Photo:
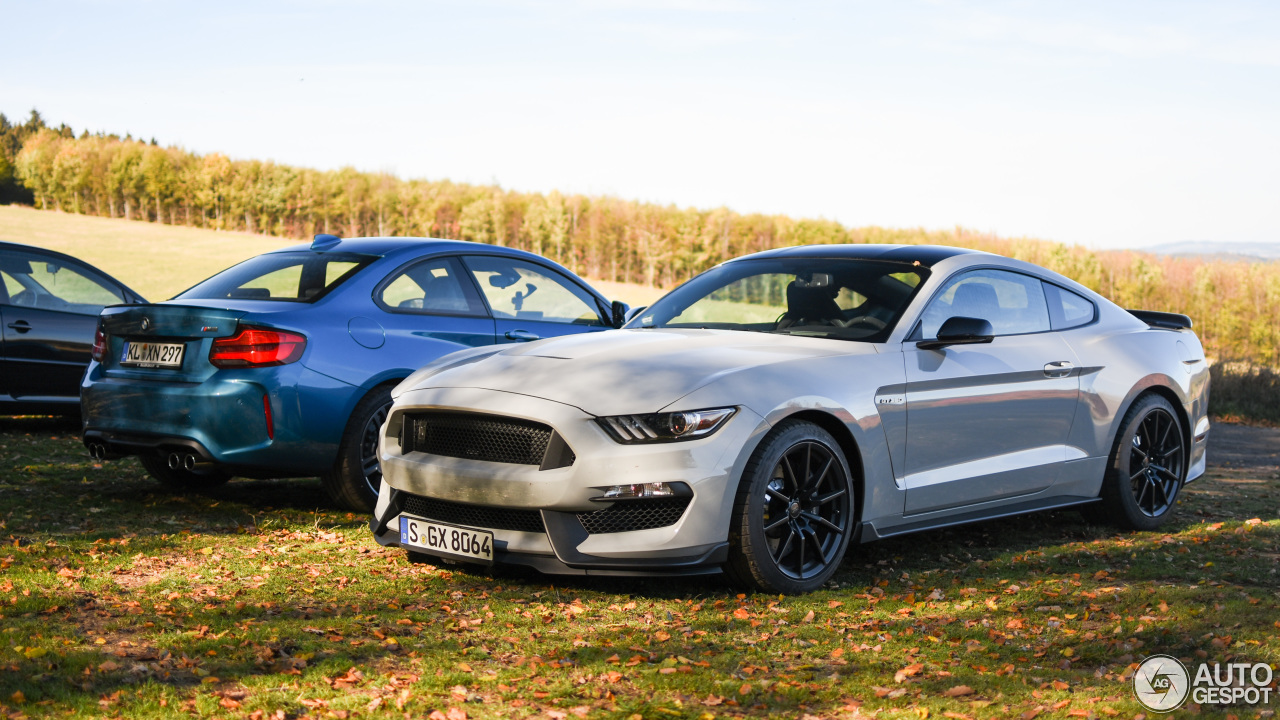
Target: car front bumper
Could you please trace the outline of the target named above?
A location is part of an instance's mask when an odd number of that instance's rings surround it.
[[[690,441],[633,445],[617,444],[598,426],[593,416],[569,405],[518,394],[474,388],[446,388],[413,390],[398,398],[383,428],[379,456],[384,479],[371,527],[380,544],[401,547],[398,519],[401,514],[491,531],[495,539],[495,561],[533,566],[545,572],[583,574],[637,574],[714,572],[726,560],[729,523],[744,448],[753,447],[765,420],[743,407],[713,435]],[[532,421],[548,425],[573,450],[573,464],[546,470],[533,465],[401,452],[400,435],[406,414],[421,412],[461,412],[469,415]],[[658,482],[682,483],[692,491],[682,512],[671,513],[670,502],[661,508],[669,522],[653,528],[654,521],[642,509],[647,500],[595,501],[608,486]],[[623,516],[646,517],[635,530]],[[510,520],[512,512],[525,520]]]

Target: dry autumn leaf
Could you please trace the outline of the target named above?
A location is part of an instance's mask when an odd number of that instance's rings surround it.
[[[914,663],[897,671],[894,676],[895,682],[901,683],[908,678],[919,674],[923,669],[923,663]]]
[[[958,685],[944,691],[943,695],[947,697],[958,697],[973,694],[974,690],[970,686],[964,685]]]

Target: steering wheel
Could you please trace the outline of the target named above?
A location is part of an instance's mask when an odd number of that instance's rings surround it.
[[[878,330],[886,327],[887,323],[873,316],[868,315],[864,315],[848,320],[843,327],[851,327],[860,324],[868,325]]]

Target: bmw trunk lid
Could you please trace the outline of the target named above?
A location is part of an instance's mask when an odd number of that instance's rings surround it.
[[[101,314],[102,329],[106,337],[106,351],[101,362],[108,376],[179,382],[198,382],[209,376],[215,369],[208,358],[213,339],[235,335],[240,318],[250,313],[249,308],[205,307],[190,305],[153,304],[149,305],[108,307]]]

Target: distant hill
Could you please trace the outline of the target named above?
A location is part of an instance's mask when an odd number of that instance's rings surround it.
[[[1220,242],[1194,241],[1184,241],[1153,246],[1138,249],[1144,252],[1175,257],[1194,257],[1209,260],[1243,261],[1250,262],[1264,262],[1280,260],[1280,243]]]

